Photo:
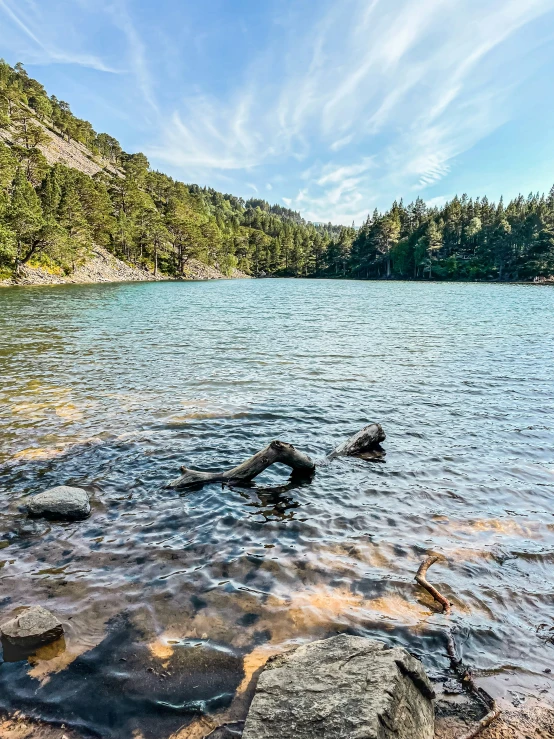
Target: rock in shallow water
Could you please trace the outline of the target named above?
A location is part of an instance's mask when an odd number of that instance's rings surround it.
[[[401,648],[387,649],[383,643],[355,636],[341,635],[329,639],[313,642],[270,660],[261,675],[244,729],[243,739],[363,739],[432,739],[434,732],[433,690],[420,662]]]
[[[41,516],[52,519],[63,519],[74,520],[86,518],[90,513],[90,506],[88,493],[84,489],[68,486],[58,486],[36,495],[26,501],[29,515],[34,516]]]
[[[47,643],[59,638],[63,633],[63,627],[60,621],[48,610],[40,606],[34,606],[27,609],[14,618],[0,626],[1,635],[12,645],[27,649]]]

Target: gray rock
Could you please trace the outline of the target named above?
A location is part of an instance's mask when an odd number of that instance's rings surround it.
[[[63,632],[63,627],[60,621],[48,610],[40,606],[31,606],[14,618],[0,626],[0,631],[3,638],[13,645],[24,648],[30,648],[50,642],[62,636]]]
[[[68,519],[73,520],[86,518],[90,513],[90,506],[88,493],[84,489],[68,486],[58,486],[36,495],[27,500],[27,510],[30,516],[41,516],[52,519]]]
[[[341,635],[302,646],[270,660],[260,676],[244,729],[243,739],[366,739],[432,739],[434,735],[433,689],[420,662],[401,648],[388,649],[383,643],[355,636]]]

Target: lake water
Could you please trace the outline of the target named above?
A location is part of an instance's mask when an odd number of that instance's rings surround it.
[[[548,286],[291,280],[241,280],[216,282],[115,284],[0,290],[0,548],[0,617],[7,620],[17,607],[40,602],[66,623],[66,639],[25,660],[0,664],[0,709],[16,709],[104,737],[202,737],[203,714],[243,718],[252,675],[271,653],[343,630],[403,645],[423,660],[433,678],[449,676],[443,626],[451,624],[462,657],[495,695],[511,699],[526,692],[551,691],[554,593],[554,290]],[[278,437],[317,459],[372,420],[382,424],[387,434],[385,463],[340,458],[319,469],[312,481],[289,485],[286,468],[268,470],[252,488],[224,488],[217,483],[185,494],[163,488],[184,465],[212,470],[233,466]],[[62,483],[84,487],[92,493],[92,516],[84,522],[62,524],[28,520],[21,509],[26,496]],[[451,617],[445,617],[412,578],[429,551],[443,552],[449,564],[432,566],[428,578],[454,603]]]

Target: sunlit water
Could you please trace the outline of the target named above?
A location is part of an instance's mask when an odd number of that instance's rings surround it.
[[[492,690],[548,690],[553,657],[554,533],[554,289],[538,286],[287,280],[242,281],[16,288],[0,291],[0,504],[0,617],[7,620],[19,606],[40,602],[66,623],[65,644],[55,644],[26,661],[4,662],[0,667],[0,708],[15,709],[109,738],[191,736],[205,713],[243,718],[249,680],[270,653],[345,630],[403,645],[421,658],[434,678],[449,674],[442,628],[451,623],[463,658],[480,675],[496,675]],[[318,458],[371,420],[381,422],[387,434],[385,463],[338,458],[300,486],[288,486],[286,468],[266,472],[250,490],[213,485],[181,495],[163,487],[185,465],[209,470],[231,467],[277,437]],[[80,485],[92,492],[93,515],[84,522],[60,524],[28,520],[21,508],[26,496],[59,484]],[[434,565],[428,576],[454,603],[452,617],[444,617],[412,578],[428,551],[444,552],[449,565]]]

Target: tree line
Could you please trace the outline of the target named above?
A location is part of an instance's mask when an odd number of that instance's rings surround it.
[[[350,275],[364,278],[388,276],[419,279],[522,280],[554,275],[554,187],[547,196],[532,193],[526,198],[521,195],[504,205],[502,197],[498,203],[490,202],[487,197],[472,199],[466,195],[455,197],[441,207],[428,208],[420,197],[408,206],[395,202],[390,210],[384,214],[374,212],[355,235],[349,248],[345,247],[344,264]]]
[[[70,271],[89,256],[94,244],[101,245],[131,264],[177,276],[186,274],[188,261],[195,258],[230,275],[236,267],[250,275],[308,276],[422,279],[530,279],[554,274],[554,187],[547,197],[535,194],[496,204],[485,198],[456,197],[441,207],[427,207],[421,198],[408,205],[396,201],[386,213],[373,212],[360,228],[307,223],[299,213],[254,197],[249,200],[194,185],[187,185],[151,168],[144,153],[127,154],[116,139],[104,133],[97,134],[90,123],[74,116],[67,103],[47,94],[42,85],[30,77],[20,63],[13,68],[0,59],[0,133],[7,133],[0,141],[0,270],[10,273],[29,263]],[[40,149],[49,141],[48,129],[70,141],[80,141],[103,168],[93,177],[58,163],[50,166]]]

